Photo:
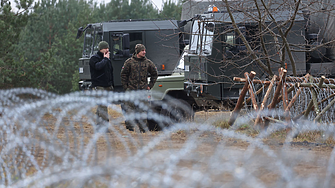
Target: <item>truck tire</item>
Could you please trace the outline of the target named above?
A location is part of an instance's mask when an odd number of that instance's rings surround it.
[[[165,126],[168,126],[175,123],[180,122],[187,121],[192,119],[194,115],[194,113],[192,109],[190,104],[183,100],[174,99],[174,100],[168,103],[169,107],[166,109],[161,109],[160,115],[161,113],[161,115],[169,117],[170,121],[166,123],[165,122]]]
[[[173,99],[173,101],[168,103],[168,108],[166,109],[156,109],[160,115],[168,117],[169,121],[159,122],[154,121],[156,120],[148,119],[147,123],[149,131],[160,131],[165,127],[167,127],[175,123],[180,122],[187,121],[193,119],[194,115],[194,113],[190,105],[190,104],[183,100]]]

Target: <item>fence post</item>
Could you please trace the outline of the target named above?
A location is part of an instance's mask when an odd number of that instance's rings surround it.
[[[246,94],[248,90],[249,84],[249,80],[252,81],[256,74],[254,71],[251,71],[249,75],[248,75],[247,71],[245,74],[244,72],[244,75],[247,80],[245,83],[244,87],[243,87],[239,97],[236,105],[232,113],[228,122],[228,123],[230,126],[233,125],[236,119],[239,114],[240,111],[243,106],[243,104],[242,106]]]

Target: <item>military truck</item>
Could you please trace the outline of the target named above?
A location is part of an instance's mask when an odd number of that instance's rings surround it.
[[[173,120],[179,120],[185,116],[189,118],[192,114],[189,104],[181,100],[175,99],[172,97],[179,97],[179,93],[182,94],[184,89],[184,73],[178,69],[178,64],[182,58],[180,58],[185,46],[188,42],[184,40],[183,29],[179,27],[179,21],[175,20],[118,20],[105,22],[89,24],[84,28],[80,27],[77,34],[77,39],[84,35],[84,39],[83,52],[82,56],[79,60],[79,86],[80,90],[91,90],[91,79],[89,63],[90,57],[98,51],[98,43],[103,40],[108,42],[110,47],[110,58],[113,66],[114,84],[114,91],[122,92],[123,90],[121,83],[120,75],[122,67],[126,59],[130,57],[134,52],[136,44],[140,43],[145,45],[147,52],[146,56],[155,63],[158,73],[158,79],[155,85],[152,93],[148,91],[148,96],[152,109],[156,112],[172,117]],[[149,118],[148,124],[149,130],[159,129],[156,122]],[[169,104],[173,104],[167,109],[163,109],[160,101],[169,100]]]
[[[187,37],[189,40],[189,48],[183,57],[184,65],[184,81],[183,88],[175,86],[171,86],[162,92],[161,99],[166,95],[174,96],[186,102],[196,110],[212,108],[218,109],[230,103],[233,107],[239,96],[240,91],[244,84],[234,82],[232,77],[244,77],[242,73],[253,71],[257,73],[257,77],[263,79],[270,78],[271,74],[260,67],[259,61],[266,65],[268,59],[271,66],[271,70],[274,74],[278,74],[278,68],[281,67],[287,68],[289,76],[295,74],[299,76],[309,73],[315,76],[324,75],[328,77],[335,77],[334,49],[331,45],[331,41],[334,40],[334,30],[328,28],[334,21],[334,16],[329,15],[322,12],[315,14],[311,14],[307,7],[298,10],[298,14],[292,18],[292,10],[283,8],[271,7],[273,17],[265,16],[265,9],[262,14],[264,20],[264,25],[259,26],[259,22],[255,18],[258,14],[257,9],[249,9],[245,12],[233,10],[229,12],[224,6],[222,11],[214,6],[209,6],[208,10],[202,14],[198,14],[188,19],[181,21],[179,26],[181,27],[186,24],[190,24],[190,30],[184,31],[191,34]],[[278,30],[279,25],[285,31],[288,27],[291,31],[287,33],[286,39],[289,43],[292,57],[285,50],[283,55],[280,50],[283,46],[283,41]],[[176,81],[176,77],[168,76],[158,82],[174,78]],[[295,69],[292,68],[291,58],[295,59]],[[152,89],[163,91],[158,86],[163,84],[158,84]],[[267,51],[268,57],[263,56],[265,49]],[[261,47],[261,40],[264,41],[265,46]],[[240,3],[236,1],[228,1],[231,3]],[[327,27],[329,33],[324,32]],[[294,19],[292,23],[287,21]],[[329,23],[320,23],[326,21]],[[243,37],[247,42],[243,41]],[[171,89],[173,87],[178,89]]]
[[[108,42],[110,47],[110,55],[113,68],[115,91],[122,91],[123,89],[121,84],[120,75],[121,69],[126,59],[130,57],[134,51],[135,45],[139,43],[144,44],[147,50],[147,57],[153,61],[157,68],[159,76],[171,75],[177,63],[183,48],[183,40],[177,20],[118,20],[112,21],[98,23],[88,24],[85,28],[81,27],[78,30],[77,38],[81,37],[84,33],[84,41],[82,57],[79,60],[79,89],[84,90],[91,89],[91,80],[89,62],[90,57],[98,51],[98,43],[103,40]]]

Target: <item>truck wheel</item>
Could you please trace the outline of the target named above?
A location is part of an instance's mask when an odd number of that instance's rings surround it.
[[[149,120],[147,121],[148,125],[147,123],[149,131],[161,131],[162,129],[158,124],[156,121],[152,120]]]
[[[167,109],[162,109],[160,113],[165,116],[169,117],[170,118],[170,122],[165,123],[165,126],[169,126],[171,124],[184,121],[191,120],[192,116],[193,118],[194,113],[190,105],[190,104],[183,100],[180,100],[176,99],[174,100],[167,105],[169,105]]]
[[[149,131],[161,131],[162,129],[161,125],[160,127],[159,124],[159,119],[158,122],[156,120],[152,119],[147,119],[147,124]],[[151,111],[147,113],[160,114],[161,108],[153,108],[152,111]]]

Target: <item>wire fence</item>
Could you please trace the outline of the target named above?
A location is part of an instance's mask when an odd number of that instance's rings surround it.
[[[286,130],[286,125],[273,123],[265,130],[259,131],[257,135],[242,134],[238,130],[241,126],[250,124],[250,120],[257,115],[250,112],[238,118],[234,125],[229,129],[222,129],[211,124],[215,119],[220,120],[220,113],[206,121],[175,121],[153,109],[170,109],[173,105],[174,100],[162,101],[148,101],[148,92],[138,92],[120,93],[100,91],[70,93],[66,95],[58,95],[40,90],[29,88],[20,88],[8,90],[0,90],[0,153],[0,187],[7,187],[284,187],[334,187],[334,165],[335,151],[323,141],[334,138],[334,124],[315,124],[307,120],[296,122],[293,126],[292,132],[285,137],[286,142],[269,142],[268,138],[276,132]],[[130,131],[125,126],[125,117],[131,120],[151,119],[161,126],[166,126],[160,131],[147,131],[143,134],[137,129]],[[300,142],[301,147],[291,141],[295,135],[312,131],[320,132],[320,142],[314,143]],[[96,106],[102,104],[109,106],[109,122],[99,120],[95,113]],[[129,114],[125,114],[120,107],[123,102],[129,102],[138,106],[141,112]],[[269,111],[263,113],[282,113],[278,111]],[[183,108],[182,104],[177,104]]]

